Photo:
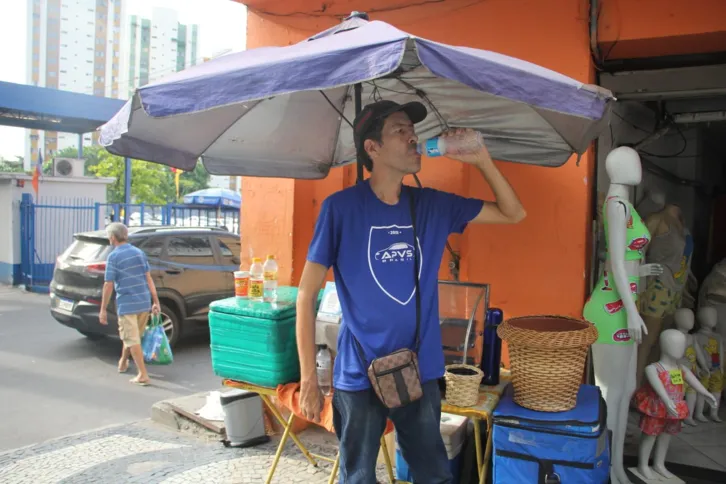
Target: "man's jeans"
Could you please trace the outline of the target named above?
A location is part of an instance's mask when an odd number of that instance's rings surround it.
[[[340,484],[376,484],[375,468],[381,439],[389,417],[395,425],[399,446],[417,484],[451,484],[453,480],[449,467],[448,457],[440,432],[441,397],[438,382],[434,380],[423,384],[423,397],[417,401],[400,408],[390,410],[381,403],[372,389],[356,392],[347,392],[336,389],[333,394],[334,424],[340,444],[340,469],[339,480]]]

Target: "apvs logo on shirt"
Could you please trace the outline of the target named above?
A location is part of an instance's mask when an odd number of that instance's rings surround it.
[[[397,242],[384,249],[380,250],[375,253],[375,260],[380,261],[383,263],[393,263],[409,261],[414,259],[414,245],[404,242]]]
[[[401,305],[407,305],[415,294],[415,281],[413,275],[413,266],[415,258],[413,230],[411,226],[390,225],[392,226],[372,226],[369,231],[368,252],[368,261],[371,274],[376,283],[383,293]],[[423,261],[423,256],[420,246],[420,242],[417,238],[419,261],[418,271],[420,276]]]

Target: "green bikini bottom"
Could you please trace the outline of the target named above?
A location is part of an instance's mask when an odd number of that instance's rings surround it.
[[[599,280],[584,307],[583,314],[584,318],[595,325],[599,334],[596,343],[603,344],[630,345],[634,343],[627,330],[627,312],[617,290],[606,273]],[[630,286],[634,301],[637,305],[638,297],[637,293],[638,277],[629,277]]]

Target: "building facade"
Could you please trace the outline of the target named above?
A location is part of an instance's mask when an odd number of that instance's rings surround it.
[[[99,96],[118,98],[121,93],[122,31],[124,13],[124,0],[27,0],[28,16],[28,42],[27,83],[31,85],[64,90]],[[54,153],[67,147],[75,147],[78,143],[78,135],[74,134],[29,130],[25,153],[26,170],[37,159],[41,147],[44,159],[49,159]],[[85,134],[84,144],[92,144],[92,134]]]
[[[128,23],[128,64],[127,81],[125,87],[127,97],[131,96],[136,88],[158,80],[170,74],[184,69],[198,63],[198,25],[187,25],[179,23],[177,11],[161,8],[154,8],[150,19],[131,14]]]

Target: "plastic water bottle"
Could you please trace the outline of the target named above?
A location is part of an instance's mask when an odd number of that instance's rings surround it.
[[[481,383],[484,385],[498,385],[500,376],[501,360],[501,352],[502,342],[497,333],[497,329],[503,320],[503,311],[498,308],[492,308],[487,311],[484,332],[484,343],[483,357],[480,369],[485,373]]]
[[[316,355],[316,367],[318,386],[322,394],[326,396],[330,394],[332,386],[332,355],[327,345],[318,345],[318,351]]]
[[[417,145],[417,150],[419,154],[424,154],[429,157],[445,156],[449,154],[460,155],[476,153],[484,147],[483,135],[477,131],[472,132],[445,138],[439,137],[431,138],[422,142]]]
[[[249,299],[252,301],[260,302],[264,300],[264,285],[263,266],[260,258],[252,258],[252,264],[249,271]]]
[[[264,301],[273,303],[277,301],[278,277],[278,266],[274,255],[268,255],[263,267],[264,287]]]

